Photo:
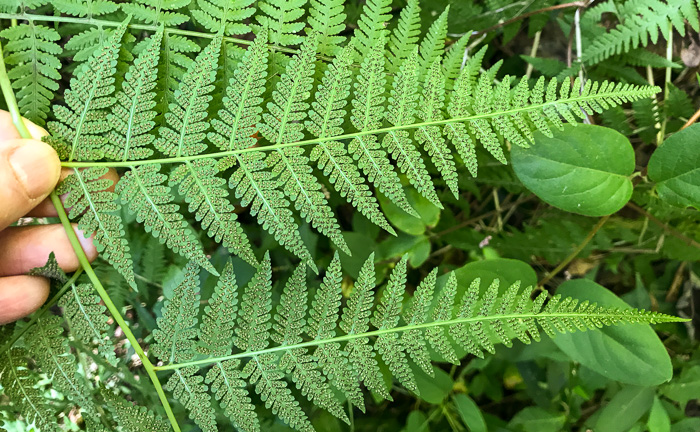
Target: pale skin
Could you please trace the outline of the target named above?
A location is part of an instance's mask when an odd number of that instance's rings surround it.
[[[48,197],[60,179],[68,175],[71,171],[61,168],[59,158],[51,147],[39,140],[47,133],[43,128],[24,120],[34,139],[22,139],[12,123],[9,113],[0,110],[0,325],[20,319],[34,312],[44,304],[49,294],[49,281],[42,277],[25,275],[31,268],[44,266],[52,250],[60,266],[67,272],[75,271],[80,265],[61,224],[23,226],[9,226],[22,217],[56,217],[56,211]],[[91,239],[85,237],[75,224],[73,226],[90,261],[96,259],[97,253]],[[117,177],[113,171],[106,177]]]

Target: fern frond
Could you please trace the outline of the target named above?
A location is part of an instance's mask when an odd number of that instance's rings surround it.
[[[175,94],[176,103],[170,104],[170,111],[164,115],[168,126],[160,127],[160,136],[155,142],[155,146],[166,155],[173,157],[189,156],[202,153],[208,146],[204,143],[208,127],[207,110],[210,101],[222,42],[220,34],[202,51],[185,75]],[[178,185],[178,190],[189,205],[189,209],[211,237],[234,253],[253,265],[257,263],[248,239],[243,232],[232,205],[227,198],[228,192],[224,187],[226,181],[216,176],[219,172],[214,159],[199,159],[177,166],[170,174],[169,181],[171,185]]]
[[[110,364],[116,365],[117,361],[114,351],[114,346],[108,334],[111,327],[106,314],[106,307],[100,304],[101,299],[91,284],[73,284],[70,290],[60,298],[58,304],[63,310],[63,315],[67,322],[73,337],[81,341],[88,346],[96,344],[99,352]]]
[[[471,32],[465,32],[467,33],[454,43],[447,49],[443,62],[444,73],[447,81],[446,89],[452,90],[454,85],[454,81],[460,74],[465,57],[468,53],[464,52],[467,50],[467,45],[470,39]]]
[[[369,320],[373,303],[376,280],[374,269],[374,254],[372,253],[362,267],[358,279],[348,300],[347,305],[343,310],[340,327],[346,334],[351,335],[366,333],[369,328]],[[350,364],[353,366],[356,376],[358,376],[368,389],[377,393],[386,399],[393,400],[386,387],[373,350],[368,337],[359,337],[350,341],[344,349],[348,354]]]
[[[355,31],[350,41],[350,45],[354,47],[356,51],[354,60],[362,61],[368,56],[378,41],[386,39],[388,32],[385,27],[385,23],[390,21],[391,17],[390,13],[391,9],[391,0],[368,0],[363,7],[362,12]]]
[[[202,323],[199,328],[199,342],[196,348],[198,353],[214,356],[224,356],[230,354],[232,349],[238,302],[237,295],[238,287],[231,262],[228,262],[221,275],[209,303],[205,308]],[[225,414],[232,420],[237,428],[246,432],[259,430],[259,423],[246,388],[246,383],[240,377],[240,359],[215,363],[207,373],[205,381],[210,387],[211,392],[216,398],[224,409]]]
[[[56,10],[69,15],[81,17],[87,17],[91,18],[97,16],[108,14],[114,12],[118,9],[118,5],[110,0],[52,0],[51,4]]]
[[[103,389],[101,393],[107,403],[108,408],[112,411],[115,419],[123,431],[136,432],[169,432],[170,428],[166,421],[161,418],[145,407],[136,405],[118,396],[109,390]]]
[[[416,131],[416,139],[425,149],[430,156],[433,163],[437,168],[449,188],[455,197],[459,196],[456,167],[439,126],[423,126]],[[437,58],[428,72],[423,89],[423,99],[418,111],[418,116],[425,122],[442,120],[442,108],[444,104],[445,82],[440,59]]]
[[[108,262],[113,265],[132,287],[136,287],[133,272],[133,264],[128,243],[124,237],[123,221],[117,212],[121,208],[116,202],[117,194],[106,190],[112,185],[112,181],[103,177],[107,173],[108,169],[104,167],[93,167],[82,170],[74,170],[56,189],[58,194],[68,194],[64,204],[69,210],[69,218],[73,219],[78,218],[78,227],[86,234],[95,233],[94,240],[97,249]]]
[[[195,351],[197,331],[195,328],[199,306],[199,295],[195,293],[199,287],[199,273],[196,265],[190,263],[186,268],[182,280],[173,291],[172,298],[165,301],[161,318],[157,319],[158,328],[153,333],[154,343],[151,347],[151,352],[164,362],[170,363],[191,360],[195,355]],[[217,431],[215,417],[207,391],[208,387],[204,383],[204,378],[197,374],[198,368],[193,367],[176,370],[164,387],[173,392],[174,397],[180,401],[190,413],[190,417],[205,431]]]
[[[259,30],[257,33],[267,32],[267,37],[270,43],[283,46],[297,45],[303,42],[304,38],[299,33],[305,26],[303,22],[298,21],[304,14],[307,0],[265,0],[258,3],[257,6],[262,13],[258,12],[255,18],[259,25]]]
[[[28,348],[33,358],[41,368],[42,372],[52,378],[52,386],[58,391],[69,397],[71,400],[89,413],[93,413],[95,409],[93,397],[78,378],[78,366],[76,358],[71,354],[67,339],[63,337],[62,318],[51,315],[39,318],[34,325],[27,333]]]
[[[322,283],[314,298],[307,322],[306,332],[312,340],[319,341],[336,337],[336,329],[339,316],[342,295],[341,288],[342,275],[339,257],[337,251],[327,270]],[[324,374],[337,388],[343,392],[351,403],[365,411],[364,399],[359,386],[359,380],[353,367],[349,362],[347,353],[341,350],[341,343],[330,343],[317,346],[313,355]]]
[[[136,58],[125,75],[121,90],[116,95],[116,102],[107,117],[107,122],[111,125],[111,129],[107,135],[107,141],[103,147],[106,157],[117,160],[133,160],[146,159],[154,153],[150,147],[155,137],[150,133],[155,125],[155,91],[158,65],[160,57],[160,52],[164,29],[161,29],[150,38],[145,48]]]
[[[406,174],[411,184],[426,198],[438,207],[442,208],[431,178],[422,159],[421,154],[415,146],[407,130],[398,130],[387,133],[384,137],[382,144],[390,153],[395,160],[400,170]],[[395,126],[401,126],[414,123],[418,96],[418,52],[416,48],[413,53],[400,67],[394,79],[389,102],[389,106],[386,116],[389,123]]]
[[[700,30],[700,24],[698,18],[698,8],[693,1],[683,0],[675,0],[640,2],[633,0],[628,0],[623,7],[625,9],[624,20],[613,29],[595,38],[586,48],[583,54],[583,62],[589,65],[598,63],[614,55],[629,51],[640,46],[646,47],[650,40],[654,45],[658,40],[660,34],[665,35],[671,25],[683,36],[685,35],[685,21],[687,20],[695,31]]]
[[[113,97],[117,58],[121,44],[121,40],[126,28],[126,21],[112,32],[108,39],[103,42],[83,67],[78,68],[75,77],[71,79],[70,88],[65,91],[64,98],[66,105],[53,105],[53,114],[57,120],[46,123],[51,134],[50,142],[55,140],[66,144],[70,150],[68,160],[83,160],[93,158],[99,153],[107,141],[105,134],[111,129],[107,117],[106,109],[115,104]]]
[[[321,54],[332,56],[337,55],[340,51],[346,37],[339,34],[346,28],[345,23],[346,15],[344,12],[344,4],[343,0],[310,0],[309,15],[307,19],[308,23],[312,30],[318,34],[318,46],[317,51]]]
[[[134,17],[135,20],[149,24],[157,25],[162,24],[166,27],[175,27],[189,20],[188,16],[180,11],[189,5],[192,0],[130,0],[130,2],[125,2],[120,5],[123,12]]]
[[[274,145],[278,145],[303,140],[303,121],[306,117],[309,105],[306,101],[310,95],[313,84],[313,79],[316,42],[316,35],[312,33],[302,46],[300,53],[292,58],[276,89],[272,94],[273,101],[267,104],[268,113],[263,114],[264,123],[259,124],[260,133]],[[268,156],[266,162],[280,183],[280,187],[304,218],[309,221],[314,228],[329,238],[343,251],[350,252],[341,234],[339,226],[315,176],[313,175],[308,158],[301,147],[278,148]],[[311,262],[310,267],[316,271],[315,265]]]
[[[167,175],[160,173],[160,164],[139,166],[127,171],[117,184],[115,191],[120,197],[121,203],[126,206],[129,212],[136,215],[137,222],[143,223],[146,231],[166,245],[170,249],[211,272],[215,272],[204,253],[194,233],[189,229],[187,224],[179,210],[179,206],[174,203],[174,198],[169,187],[165,186]]]
[[[398,325],[403,301],[406,282],[406,270],[407,258],[404,256],[393,270],[381,301],[375,310],[371,323],[380,331],[394,328]],[[409,365],[403,342],[397,333],[382,333],[375,342],[375,350],[379,353],[383,360],[387,364],[392,375],[407,389],[419,395],[419,392],[415,378]]]
[[[341,195],[371,221],[391,233],[396,234],[379,209],[378,203],[349,155],[345,146],[341,141],[329,141],[321,142],[311,150],[310,160],[317,161],[318,166],[323,172]],[[343,133],[342,123],[346,113],[345,107],[350,93],[351,80],[352,48],[347,45],[328,67],[317,90],[309,112],[309,119],[305,123],[306,129],[316,137],[323,138],[337,136]]]
[[[15,403],[15,407],[29,423],[33,423],[43,431],[58,431],[59,429],[54,413],[43,394],[43,390],[37,387],[39,377],[32,373],[27,366],[26,358],[28,354],[23,348],[13,348],[1,355],[0,368],[0,385],[3,389],[3,394]]]
[[[359,75],[354,85],[355,88],[350,121],[359,132],[366,132],[380,128],[384,117],[384,111],[386,76],[383,52],[384,40],[382,37],[372,48],[362,63]],[[381,148],[376,135],[370,134],[364,134],[354,137],[349,145],[349,150],[366,176],[382,193],[403,210],[412,215],[418,217],[416,211],[411,207],[406,198],[399,179],[390,162],[385,150]]]
[[[422,323],[427,320],[429,308],[432,302],[436,283],[437,273],[437,269],[433,269],[420,283],[417,288],[413,297],[413,301],[403,315],[404,322],[409,326]],[[417,329],[410,329],[401,334],[401,341],[411,359],[425,372],[430,376],[434,376],[434,371],[431,363],[430,354],[428,350],[428,345],[423,332]]]
[[[457,286],[457,280],[452,272],[445,286],[438,295],[436,305],[432,312],[432,317],[433,321],[445,321],[450,319],[452,315],[452,310],[456,294]],[[448,331],[443,327],[432,327],[427,329],[425,337],[436,352],[449,362],[455,364],[459,364],[459,360],[448,338]]]
[[[54,29],[29,21],[29,23],[3,29],[0,33],[0,37],[8,40],[3,47],[5,57],[3,62],[13,66],[8,72],[8,76],[12,82],[12,88],[19,90],[16,94],[21,115],[39,125],[43,125],[49,111],[49,106],[54,96],[59,87],[58,82],[61,78],[59,71],[61,64],[58,57],[64,50],[56,43],[60,38],[58,32]]]
[[[420,57],[418,70],[420,78],[424,78],[429,70],[438,59],[442,57],[444,50],[444,46],[447,33],[447,27],[449,8],[449,4],[436,20],[432,24],[420,44]]]
[[[394,30],[389,40],[387,57],[388,61],[388,71],[393,74],[397,73],[404,62],[409,58],[418,42],[421,28],[420,24],[420,4],[419,0],[409,0],[404,8],[401,9],[397,26]]]
[[[230,36],[246,34],[250,31],[250,26],[242,21],[252,16],[255,10],[252,6],[255,0],[197,0],[198,9],[192,10],[192,16],[209,31],[218,32],[223,26],[223,33]]]

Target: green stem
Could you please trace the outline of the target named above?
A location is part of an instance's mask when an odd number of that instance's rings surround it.
[[[366,332],[345,335],[323,340],[314,340],[291,345],[282,345],[255,351],[244,352],[221,357],[209,358],[177,364],[172,364],[155,367],[156,371],[175,370],[192,366],[206,365],[233,359],[253,357],[275,352],[292,350],[300,348],[313,347],[333,343],[344,342],[360,338],[367,338],[389,333],[405,332],[405,331],[443,326],[453,326],[459,324],[494,321],[499,321],[550,318],[571,318],[576,317],[587,319],[594,317],[602,319],[621,320],[630,316],[623,311],[619,312],[614,311],[590,314],[592,313],[568,312],[546,312],[516,313],[485,316],[478,316],[439,321],[428,322]],[[672,319],[680,321],[684,319],[664,316],[663,320]]]
[[[160,383],[155,373],[155,368],[144,352],[137,339],[104,288],[91,266],[91,265],[69,220],[59,196],[55,192],[51,192],[50,198],[56,209],[60,220],[68,236],[69,241],[76,254],[81,265],[115,321],[120,327],[131,344],[142,363],[154,386],[174,430],[179,432],[180,430],[169,403]]]
[[[126,167],[140,165],[181,163],[198,159],[217,158],[250,152],[269,151],[277,150],[282,148],[304,146],[326,142],[353,139],[363,136],[381,134],[399,130],[414,129],[431,126],[436,126],[462,122],[468,122],[480,119],[507,116],[519,113],[543,109],[551,105],[571,104],[578,107],[581,102],[610,98],[621,98],[621,92],[610,91],[603,93],[599,93],[594,95],[578,96],[551,102],[536,104],[525,107],[496,112],[460,117],[395,126],[344,134],[331,137],[316,138],[289,143],[276,144],[262,147],[255,147],[182,157],[114,162],[64,162],[61,166],[74,168],[104,166],[109,167]]]
[[[38,311],[32,315],[30,321],[22,328],[14,334],[11,340],[7,344],[0,348],[0,355],[12,347],[16,341],[24,335],[50,308],[54,306],[63,295],[67,291],[83,272],[82,268],[78,268],[78,269],[48,302]]]

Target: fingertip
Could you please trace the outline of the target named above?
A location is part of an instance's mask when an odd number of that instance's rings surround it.
[[[29,315],[39,309],[47,300],[49,293],[49,281],[42,277],[21,275],[23,276],[12,276],[0,278],[0,325],[15,321]]]
[[[8,160],[16,181],[24,191],[26,195],[29,199],[36,199],[45,197],[53,190],[59,179],[61,171],[61,167],[59,158],[55,150],[47,144],[43,142],[35,140],[19,140],[15,148],[9,151]]]
[[[77,224],[72,224],[75,233],[80,243],[85,254],[90,262],[94,261],[97,257],[98,253],[94,244],[94,235],[86,236],[83,231],[78,228]]]

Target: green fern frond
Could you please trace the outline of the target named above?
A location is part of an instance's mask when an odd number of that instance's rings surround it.
[[[316,35],[312,34],[304,43],[299,54],[291,59],[286,71],[272,95],[273,101],[267,104],[268,113],[263,114],[264,122],[257,127],[266,139],[275,145],[279,145],[303,140],[303,122],[306,118],[309,105],[306,101],[310,95],[313,84],[313,79],[316,42]],[[309,160],[301,147],[277,149],[267,157],[266,162],[279,182],[279,186],[304,218],[316,229],[329,238],[343,251],[350,252],[341,234],[339,226],[315,176],[312,172]],[[315,265],[310,261],[309,266],[316,271]]]
[[[455,197],[459,197],[456,166],[451,153],[442,134],[440,127],[436,126],[423,126],[416,131],[416,140],[423,146],[449,188]],[[443,119],[442,112],[445,96],[445,82],[440,59],[437,58],[427,74],[423,89],[423,99],[418,110],[418,117],[425,122],[438,121]]]
[[[250,30],[250,26],[242,21],[252,16],[255,10],[252,6],[255,0],[197,0],[198,9],[192,10],[192,16],[209,31],[218,32],[223,26],[223,33],[228,36],[247,34]]]
[[[95,233],[94,240],[97,249],[108,262],[113,265],[132,287],[136,287],[133,272],[133,264],[128,243],[124,237],[123,221],[118,214],[120,207],[116,202],[117,195],[113,192],[107,190],[114,182],[104,177],[109,169],[102,167],[94,167],[81,170],[74,170],[72,174],[62,181],[55,191],[60,194],[68,194],[64,204],[69,210],[68,216],[72,219],[78,218],[78,227],[86,234]]]
[[[386,77],[384,65],[385,61],[383,56],[384,38],[377,41],[363,61],[360,69],[360,73],[354,85],[355,89],[350,120],[355,128],[360,132],[372,131],[380,128],[384,117],[384,109]],[[365,134],[354,137],[349,145],[349,150],[368,179],[385,195],[403,210],[412,215],[418,217],[417,213],[411,206],[405,196],[398,177],[385,151],[381,147],[377,136],[372,134]]]
[[[305,27],[304,22],[298,21],[304,14],[307,0],[264,0],[257,4],[259,11],[255,18],[259,25],[259,30],[257,35],[267,31],[267,37],[270,43],[282,46],[299,45],[305,38],[298,33]]]
[[[182,280],[173,291],[172,298],[165,302],[162,315],[157,321],[159,327],[153,333],[154,343],[151,347],[151,353],[165,362],[190,361],[195,355],[195,351],[197,331],[195,328],[199,306],[199,295],[195,293],[199,287],[199,274],[197,266],[190,263],[185,270]],[[205,431],[217,431],[215,418],[210,399],[207,393],[208,388],[204,382],[204,378],[197,374],[197,368],[193,367],[178,370],[170,377],[164,388],[173,392],[174,397],[180,401],[190,413],[190,417]]]
[[[406,174],[411,184],[427,199],[440,208],[442,208],[431,178],[426,168],[420,153],[414,144],[407,130],[398,130],[387,133],[384,137],[382,144],[390,153],[401,171]],[[400,67],[393,81],[393,86],[389,99],[389,107],[386,114],[387,120],[392,126],[401,126],[415,122],[415,116],[418,98],[418,52],[415,48],[413,53]]]
[[[354,60],[362,61],[368,56],[378,41],[386,39],[388,32],[385,27],[385,23],[391,19],[391,0],[368,0],[363,7],[362,12],[355,31],[350,41],[350,45],[354,47],[356,51]]]
[[[204,253],[194,233],[189,229],[187,224],[174,201],[175,197],[171,194],[171,189],[164,184],[168,177],[160,172],[160,164],[139,166],[127,171],[117,184],[115,191],[120,197],[121,202],[128,210],[132,214],[136,215],[137,222],[143,223],[146,231],[166,245],[170,249],[211,272],[214,270]]]
[[[325,141],[320,143],[312,149],[310,159],[317,162],[319,167],[341,195],[371,221],[391,233],[395,235],[395,231],[388,223],[379,209],[378,202],[369,189],[359,171],[352,161],[344,144],[338,141]],[[317,90],[309,112],[309,119],[305,123],[306,129],[316,137],[323,138],[337,136],[343,133],[342,123],[346,113],[347,98],[350,94],[351,78],[352,48],[348,46],[343,49],[328,67]]]
[[[700,24],[698,18],[698,8],[693,1],[685,0],[675,0],[640,2],[633,0],[628,0],[624,5],[625,13],[623,14],[624,20],[613,29],[593,39],[583,54],[583,62],[589,65],[598,63],[616,54],[627,52],[640,46],[646,47],[649,42],[656,44],[660,35],[666,35],[670,25],[683,36],[685,35],[685,21],[687,20],[695,31],[700,30]]]
[[[322,54],[333,56],[339,53],[346,37],[339,34],[346,28],[345,23],[346,15],[344,12],[344,0],[310,0],[309,15],[307,19],[311,29],[318,34],[318,46],[317,51]]]
[[[101,393],[107,403],[107,406],[113,414],[116,421],[124,431],[135,432],[169,432],[170,428],[166,421],[161,418],[145,407],[136,405],[118,396],[111,391],[103,389]]]
[[[108,0],[52,0],[51,5],[58,11],[70,15],[80,17],[87,17],[91,18],[97,16],[108,14],[115,12],[118,8],[117,4]]]
[[[68,292],[62,296],[58,303],[63,310],[63,315],[67,322],[72,336],[88,346],[97,345],[98,351],[110,364],[116,365],[117,361],[114,351],[114,347],[109,336],[110,325],[106,313],[106,307],[100,304],[101,299],[91,284],[73,284]]]
[[[43,431],[59,431],[54,414],[54,411],[43,394],[43,390],[37,386],[40,377],[31,372],[27,366],[27,359],[28,354],[23,348],[13,348],[3,354],[0,358],[0,383],[4,396],[15,402],[14,409],[22,414],[27,421],[34,424]]]
[[[24,117],[39,125],[43,125],[49,111],[49,107],[55,93],[59,87],[58,82],[61,78],[59,71],[61,64],[58,57],[64,50],[56,43],[60,38],[58,32],[54,29],[31,22],[8,28],[0,31],[0,37],[9,40],[3,45],[6,65],[14,65],[8,72],[8,76],[12,82],[12,87],[18,90],[16,95],[21,113]]]
[[[387,50],[388,68],[389,73],[395,74],[399,71],[400,67],[413,52],[418,42],[421,28],[420,23],[420,0],[409,0],[406,6],[401,9],[397,26],[390,37]]]
[[[344,420],[348,419],[329,388],[329,383],[343,392],[351,403],[364,410],[364,401],[359,386],[361,381],[369,389],[387,399],[391,398],[376,356],[380,355],[393,377],[417,394],[418,390],[408,358],[432,375],[428,344],[447,361],[459,364],[455,347],[460,346],[481,358],[484,350],[492,353],[497,342],[510,346],[514,337],[527,344],[540,338],[540,328],[548,335],[593,329],[621,323],[653,323],[679,321],[676,317],[631,309],[608,308],[557,296],[548,300],[546,291],[531,301],[531,288],[522,289],[518,281],[500,293],[497,279],[480,295],[480,279],[473,280],[460,300],[456,298],[458,283],[455,273],[449,274],[433,306],[437,271],[433,271],[419,285],[403,314],[406,280],[406,258],[395,266],[376,308],[374,291],[376,278],[373,254],[365,261],[338,323],[342,294],[340,261],[335,254],[309,309],[304,265],[297,267],[287,282],[273,317],[271,263],[267,254],[243,292],[240,309],[234,315],[236,286],[231,266],[227,265],[211,299],[199,331],[199,342],[194,342],[196,318],[198,314],[197,273],[194,265],[189,265],[186,281],[177,287],[171,300],[167,300],[152,350],[162,359],[192,359],[155,368],[178,372],[171,379],[179,382],[178,398],[185,393],[208,410],[209,402],[205,397],[206,386],[196,372],[197,366],[211,364],[206,380],[215,398],[221,401],[228,416],[243,430],[260,430],[245,387],[252,384],[268,409],[296,430],[312,430],[308,419],[288,387],[285,377],[289,376],[307,399]],[[196,344],[202,350],[219,356],[194,360],[192,347]],[[231,339],[236,348],[231,355]],[[241,370],[242,359],[249,359]]]
[[[70,149],[70,154],[68,160],[83,160],[93,158],[99,153],[107,141],[105,134],[111,129],[108,121],[106,109],[115,105],[113,97],[117,58],[121,44],[121,40],[126,28],[126,22],[113,32],[109,37],[94,53],[85,65],[77,70],[75,77],[71,79],[70,88],[64,92],[64,99],[67,106],[61,105],[53,105],[53,114],[57,120],[46,123],[51,134],[50,142],[54,140],[65,143]]]
[[[130,0],[130,2],[123,2],[120,6],[124,13],[134,16],[134,20],[155,25],[162,24],[167,27],[175,27],[189,20],[188,16],[180,11],[189,5],[192,0]]]
[[[155,125],[155,91],[158,65],[160,57],[160,52],[164,29],[161,29],[150,38],[145,48],[136,58],[125,75],[121,90],[116,95],[116,102],[107,118],[107,122],[112,126],[107,136],[107,141],[103,147],[106,157],[117,160],[134,160],[145,159],[152,155],[154,151],[150,148],[155,137],[150,133]]]
[[[454,84],[454,80],[459,76],[466,55],[467,45],[470,39],[471,32],[466,32],[466,34],[450,46],[446,51],[443,63],[444,72],[447,82],[447,89],[452,91]]]
[[[445,41],[447,34],[447,27],[449,8],[449,4],[440,15],[431,25],[420,44],[420,57],[418,70],[420,78],[424,78],[437,59],[443,57]]]
[[[68,397],[88,413],[95,413],[94,401],[91,394],[84,388],[84,384],[78,379],[78,367],[77,360],[70,351],[68,341],[63,335],[62,319],[57,316],[46,316],[38,319],[35,324],[27,333],[28,348],[31,355],[40,367],[41,371],[52,378],[52,385],[55,389]]]

